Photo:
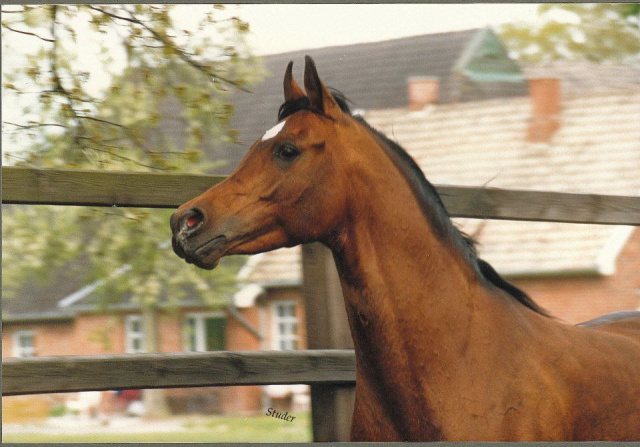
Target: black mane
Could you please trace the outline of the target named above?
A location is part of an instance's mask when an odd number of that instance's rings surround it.
[[[450,241],[462,254],[479,278],[505,292],[526,307],[544,316],[550,315],[536,303],[523,291],[502,278],[491,265],[477,256],[476,241],[471,237],[461,232],[453,223],[435,187],[427,180],[422,171],[410,155],[398,144],[379,131],[370,126],[362,117],[354,116],[353,118],[360,123],[383,143],[399,161],[392,160],[406,177],[415,193],[424,215],[430,222],[440,238]],[[279,121],[301,110],[313,111],[308,97],[301,98],[285,102],[279,109],[278,116]],[[351,116],[347,98],[339,91],[330,89],[332,95],[342,110]]]

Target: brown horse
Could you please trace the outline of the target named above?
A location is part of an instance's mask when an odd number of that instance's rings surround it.
[[[307,57],[304,78],[305,93],[292,77],[291,62],[284,78],[285,102],[279,111],[279,123],[254,143],[231,177],[180,207],[171,219],[174,249],[178,255],[202,268],[213,269],[223,255],[255,253],[319,240],[332,250],[339,273],[356,354],[356,399],[352,423],[352,439],[374,441],[483,440],[640,440],[640,312],[605,317],[581,326],[568,326],[546,315],[527,295],[501,278],[487,263],[477,258],[472,242],[454,227],[437,194],[410,157],[400,147],[350,113],[343,98],[323,85],[312,60]]]

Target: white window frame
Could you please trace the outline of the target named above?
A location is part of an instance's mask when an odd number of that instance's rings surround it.
[[[195,312],[191,313],[184,314],[183,327],[183,347],[185,352],[208,352],[206,345],[206,339],[205,320],[209,318],[226,318],[226,314],[223,312]],[[189,335],[187,332],[187,320],[191,318],[195,320],[195,349],[190,349]]]
[[[31,330],[18,330],[13,335],[13,356],[22,358],[33,357],[36,355],[35,342],[35,331]],[[31,340],[31,347],[22,347],[21,341],[23,337],[29,337]]]
[[[271,303],[272,321],[272,329],[271,333],[272,345],[272,349],[277,350],[293,350],[298,349],[299,343],[299,338],[298,334],[300,321],[297,316],[297,312],[298,302],[295,300],[278,300]],[[288,335],[284,335],[280,333],[280,323],[295,323],[296,330],[295,333]],[[294,310],[294,315],[292,316],[282,317],[278,315],[278,308],[281,306],[293,306]],[[284,342],[290,342],[297,347],[282,348],[281,343]]]
[[[126,353],[142,353],[146,352],[142,315],[128,315],[125,319],[125,349]],[[135,322],[139,323],[140,331],[134,331],[132,327]],[[135,348],[135,341],[140,340],[140,348]]]

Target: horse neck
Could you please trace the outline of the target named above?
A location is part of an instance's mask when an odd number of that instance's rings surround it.
[[[404,180],[386,182],[381,178],[372,182],[363,182],[367,188],[352,186],[351,191],[360,193],[351,202],[351,212],[339,236],[331,247],[335,258],[353,330],[369,332],[373,327],[381,345],[395,350],[401,342],[405,351],[412,346],[406,340],[414,340],[416,348],[429,345],[442,347],[465,344],[466,324],[473,310],[478,308],[480,303],[487,300],[488,292],[481,285],[475,273],[464,257],[448,242],[441,239],[425,217]],[[365,343],[373,339],[368,335],[360,341],[354,332],[354,343]]]
[[[425,331],[433,332],[433,337],[441,333],[438,329],[451,323],[451,317],[466,315],[477,306],[475,301],[486,299],[488,292],[482,287],[475,271],[460,249],[443,235],[451,232],[452,228],[434,228],[435,219],[427,218],[419,201],[415,195],[409,181],[392,160],[387,148],[371,146],[378,141],[373,137],[362,143],[370,146],[358,152],[367,154],[349,164],[347,211],[337,234],[328,244],[333,251],[340,276],[348,309],[373,323],[372,319],[383,321],[387,332],[405,330],[426,335]],[[447,339],[452,340],[451,334],[446,334]],[[453,225],[447,221],[443,225]]]
[[[486,288],[460,250],[442,236],[442,229],[433,229],[431,219],[426,218],[408,182],[383,151],[377,151],[379,158],[371,163],[372,150],[367,152],[367,159],[351,164],[353,170],[349,174],[348,210],[341,226],[332,239],[324,242],[332,249],[340,277],[356,353],[359,386],[380,390],[379,403],[392,399],[398,408],[412,403],[431,407],[437,406],[438,393],[446,389],[462,358],[494,349],[485,335],[507,330],[514,304],[509,300],[495,298]],[[425,399],[425,393],[434,397]]]

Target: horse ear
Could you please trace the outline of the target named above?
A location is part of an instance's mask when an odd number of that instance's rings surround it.
[[[305,94],[299,85],[293,77],[292,71],[293,61],[290,61],[287,67],[284,78],[283,84],[284,88],[284,92],[285,102],[292,100],[298,99],[305,96]]]
[[[339,117],[342,112],[339,106],[325,85],[323,84],[318,75],[315,63],[311,57],[307,55],[305,58],[304,85],[312,107],[329,117],[335,119]]]

